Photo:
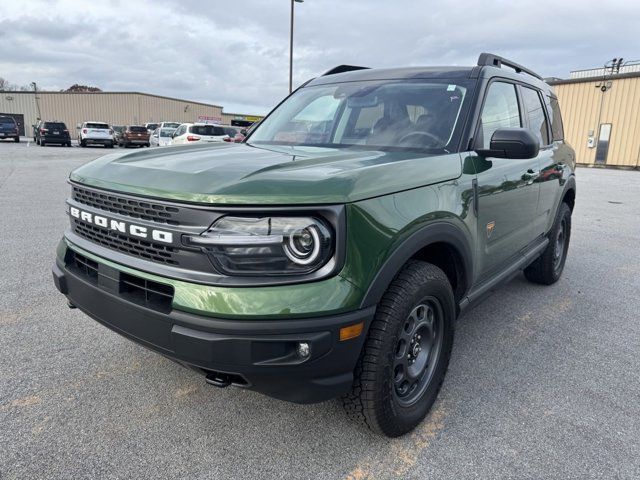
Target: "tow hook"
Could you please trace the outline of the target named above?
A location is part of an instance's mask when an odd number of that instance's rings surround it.
[[[220,388],[224,388],[228,387],[231,383],[230,379],[227,375],[217,372],[209,372],[206,377],[206,383]]]

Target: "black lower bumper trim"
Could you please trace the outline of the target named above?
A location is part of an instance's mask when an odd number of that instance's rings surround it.
[[[75,306],[100,323],[128,338],[219,381],[246,387],[279,399],[300,403],[311,403],[326,400],[346,393],[351,386],[354,368],[362,347],[365,335],[346,341],[339,341],[339,328],[364,321],[366,332],[375,311],[374,307],[343,314],[325,317],[275,320],[229,320],[196,315],[177,310],[162,312],[125,300],[114,290],[108,291],[90,282],[58,261],[53,270],[54,281],[57,287]],[[296,353],[299,342],[310,344],[310,357],[303,359]]]

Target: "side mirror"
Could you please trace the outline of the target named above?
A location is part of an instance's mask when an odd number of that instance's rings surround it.
[[[531,131],[527,129],[518,127],[519,128],[502,128],[495,131],[492,136],[489,149],[475,149],[476,153],[483,157],[490,157],[516,159],[528,159],[536,157],[539,151],[539,141]]]

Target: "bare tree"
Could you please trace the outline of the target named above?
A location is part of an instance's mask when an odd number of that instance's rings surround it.
[[[9,82],[9,81],[2,77],[0,77],[0,90],[5,91],[14,90],[15,86]]]

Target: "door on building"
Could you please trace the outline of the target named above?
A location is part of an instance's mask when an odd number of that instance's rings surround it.
[[[18,126],[19,134],[21,136],[25,136],[24,114],[6,113],[0,113],[0,116],[5,116],[12,117],[16,122]]]
[[[608,123],[600,124],[600,129],[598,139],[596,151],[595,162],[597,164],[606,164],[608,151],[611,135],[612,128],[612,124]]]

